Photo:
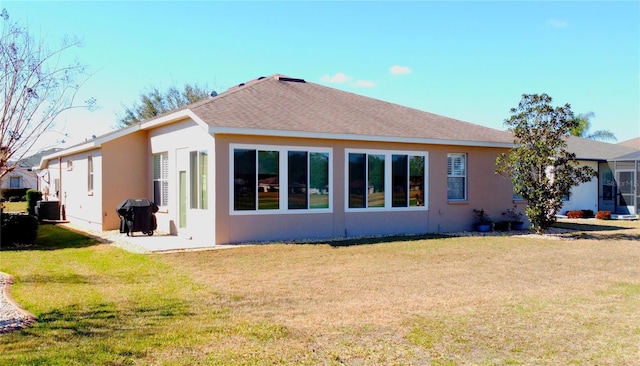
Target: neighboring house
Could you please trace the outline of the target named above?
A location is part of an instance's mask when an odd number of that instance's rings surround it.
[[[23,189],[37,188],[38,180],[36,174],[32,171],[31,166],[27,165],[23,163],[19,163],[14,169],[3,177],[0,182],[0,189],[12,188]]]
[[[617,144],[620,145],[630,147],[640,150],[640,137],[637,137],[635,138],[623,141]]]
[[[571,136],[567,141],[567,150],[575,154],[579,164],[592,167],[599,174],[590,181],[573,188],[570,195],[565,202],[560,213],[564,214],[571,210],[577,210],[608,211],[618,215],[634,214],[638,213],[637,209],[629,209],[637,206],[634,200],[633,205],[626,201],[637,196],[637,186],[632,180],[637,176],[638,168],[637,163],[632,163],[633,159],[619,160],[621,157],[639,152],[639,150],[618,144],[614,144],[583,138]],[[632,188],[633,192],[624,193]],[[631,174],[631,178],[626,177]]]
[[[43,156],[48,155],[61,149],[49,149],[22,159],[18,163],[14,170],[13,170],[3,177],[0,183],[0,189],[12,188],[29,189],[39,189],[39,178],[36,171],[31,168],[39,164]]]
[[[635,151],[609,160],[609,168],[614,179],[612,190],[615,197],[614,201],[615,207],[615,212],[625,215],[636,215],[640,214],[640,150]]]
[[[207,244],[278,240],[308,239],[471,230],[474,222],[473,210],[482,208],[496,219],[513,204],[511,181],[495,173],[495,157],[513,147],[513,137],[509,133],[338,90],[297,79],[276,75],[244,83],[216,96],[43,157],[39,167],[41,176],[49,177],[48,187],[63,203],[67,219],[81,226],[104,230],[118,229],[120,221],[115,208],[126,198],[150,198],[158,207],[158,230],[188,236]]]

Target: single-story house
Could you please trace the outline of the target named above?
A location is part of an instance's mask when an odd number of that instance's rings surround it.
[[[14,189],[29,189],[37,187],[38,180],[35,174],[36,173],[32,171],[31,167],[21,163],[18,163],[15,168],[3,177],[0,181],[0,189],[5,189],[9,188]]]
[[[495,157],[513,147],[513,138],[510,133],[374,99],[281,75],[275,75],[246,82],[205,100],[102,136],[44,157],[37,169],[49,178],[50,191],[62,202],[67,219],[78,225],[101,230],[116,230],[121,222],[115,208],[124,200],[130,198],[149,198],[160,208],[156,214],[159,230],[214,244],[277,240],[314,239],[376,235],[449,232],[471,230],[474,222],[473,210],[482,208],[496,220],[514,204],[511,180],[495,174]],[[525,203],[516,202],[521,212]]]
[[[631,199],[638,196],[637,187],[634,180],[638,173],[638,165],[633,158],[640,150],[627,146],[571,136],[567,141],[567,150],[575,154],[579,164],[592,167],[599,174],[595,178],[572,189],[571,193],[565,202],[561,211],[562,215],[571,210],[591,210],[595,213],[599,211],[608,211],[616,215],[638,215],[636,200]]]

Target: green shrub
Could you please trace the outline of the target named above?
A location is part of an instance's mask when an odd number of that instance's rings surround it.
[[[30,189],[26,192],[27,202],[27,209],[29,214],[31,215],[35,215],[35,208],[37,204],[38,201],[42,200],[42,192],[39,191],[34,189]]]
[[[16,196],[17,197],[23,197],[25,196],[28,189],[26,188],[5,188],[0,190],[1,196],[7,201],[12,197]]]
[[[28,215],[3,213],[1,217],[1,230],[2,234],[1,239],[1,245],[4,246],[20,244],[32,244],[36,241],[38,226],[38,221],[34,216]]]
[[[21,201],[21,197],[17,196],[13,196],[9,197],[8,201],[11,202],[19,202]]]

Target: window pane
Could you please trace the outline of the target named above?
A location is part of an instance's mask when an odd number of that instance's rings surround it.
[[[10,177],[10,182],[9,187],[12,188],[20,188],[20,177]]]
[[[392,155],[392,185],[393,189],[392,194],[392,207],[408,207],[408,197],[407,193],[408,183],[408,160],[406,155]]]
[[[161,177],[161,155],[159,154],[154,154],[153,157],[153,179],[160,179]]]
[[[425,206],[424,197],[424,166],[425,160],[423,156],[411,156],[409,165],[410,175],[410,206]]]
[[[307,182],[307,152],[288,151],[288,209],[307,209],[307,193],[308,189]]]
[[[368,155],[368,173],[367,196],[367,207],[385,207],[385,194],[384,190],[385,184],[385,155]]]
[[[234,149],[234,210],[256,210],[256,151],[252,150]]]
[[[200,204],[200,209],[208,209],[208,195],[207,186],[208,178],[207,180],[208,174],[208,154],[205,150],[199,153],[199,175],[200,179],[199,182]]]
[[[191,151],[190,154],[190,208],[194,209],[198,207],[198,170],[197,151]]]
[[[447,198],[450,199],[461,199],[459,200],[465,199],[465,178],[461,177],[448,177],[448,181]]]
[[[349,208],[365,208],[365,172],[366,174],[365,160],[366,154],[350,153],[349,156]]]
[[[448,188],[447,198],[453,200],[462,200],[466,199],[466,154],[447,154],[447,160]]]
[[[312,209],[329,208],[329,153],[309,153],[309,173],[310,177],[309,208]]]
[[[157,180],[153,180],[153,200],[156,205],[161,206],[161,191],[162,187],[161,186],[161,182]]]
[[[280,189],[279,184],[279,153],[276,151],[258,151],[258,209],[264,210],[267,209],[279,209],[279,193]]]

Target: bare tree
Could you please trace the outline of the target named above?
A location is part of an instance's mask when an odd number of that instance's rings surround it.
[[[0,180],[15,168],[19,160],[34,146],[41,134],[53,126],[56,118],[64,111],[74,108],[93,108],[96,102],[93,98],[80,105],[75,104],[74,99],[80,86],[78,80],[87,81],[86,67],[77,61],[68,61],[68,53],[73,49],[81,46],[80,40],[73,38],[64,38],[59,46],[50,49],[44,40],[35,40],[29,33],[27,29],[10,20],[7,10],[3,8],[0,17],[1,26],[0,43],[0,91],[5,99],[0,114]]]

